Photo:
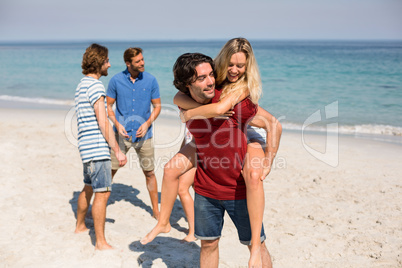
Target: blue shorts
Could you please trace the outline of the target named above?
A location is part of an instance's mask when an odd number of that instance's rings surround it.
[[[196,193],[195,194],[194,206],[195,212],[195,236],[201,240],[215,240],[221,237],[221,233],[224,222],[224,212],[226,211],[235,225],[237,230],[239,239],[242,244],[250,245],[251,239],[251,230],[248,211],[247,208],[247,203],[246,199],[238,200],[218,200],[202,196]],[[261,243],[266,239],[263,226],[262,228],[261,233]]]
[[[111,165],[111,160],[100,160],[96,161],[92,161],[84,164],[83,165],[84,184],[92,186],[94,192],[106,192],[111,191],[112,186]]]

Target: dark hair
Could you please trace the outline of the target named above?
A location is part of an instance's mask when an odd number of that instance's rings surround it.
[[[90,74],[95,74],[100,73],[102,65],[104,64],[107,59],[108,55],[108,49],[105,47],[95,43],[89,46],[83,56],[82,65],[81,64],[82,69],[82,73],[85,75]]]
[[[195,68],[199,65],[203,63],[210,63],[215,76],[215,72],[213,60],[210,57],[200,53],[185,53],[178,58],[175,63],[173,67],[174,80],[173,84],[176,88],[184,93],[189,94],[189,90],[188,90],[187,86],[194,82],[197,75],[196,69]]]
[[[131,47],[125,50],[123,58],[124,58],[124,62],[130,62],[131,64],[131,59],[136,56],[142,53],[142,49],[137,47]]]

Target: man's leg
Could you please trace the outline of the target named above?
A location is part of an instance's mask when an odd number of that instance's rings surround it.
[[[158,220],[159,219],[158,196],[157,180],[154,171],[155,167],[154,162],[154,149],[153,145],[152,138],[133,144],[139,159],[140,163],[142,169],[146,179],[146,185],[150,196],[153,213],[153,217]]]
[[[106,210],[107,202],[110,195],[110,192],[96,192],[95,195],[94,201],[92,207],[92,214],[94,222],[94,226],[96,239],[96,243],[95,248],[98,250],[112,249],[112,247],[106,242],[105,235],[105,228]]]
[[[155,174],[153,170],[151,171],[145,171],[143,170],[146,180],[146,185],[150,196],[153,212],[153,217],[158,220],[159,216],[158,199],[158,195],[157,182]]]
[[[264,241],[261,245],[261,255],[263,267],[272,268],[272,262],[271,257]]]
[[[195,222],[195,236],[201,240],[200,265],[201,268],[218,267],[219,261],[219,240],[221,236],[221,232],[223,227],[225,210],[221,200],[218,200],[202,196],[196,193],[195,194],[194,202]]]
[[[83,189],[78,198],[77,205],[77,219],[75,233],[80,233],[85,232],[89,230],[86,226],[85,223],[85,217],[88,211],[90,202],[91,199],[93,194],[93,190],[91,186],[87,185],[85,185]]]
[[[268,250],[265,244],[265,240],[264,242],[262,242],[260,247],[261,259],[261,265],[250,265],[250,263],[249,262],[249,267],[259,267],[268,268],[272,268],[272,263],[270,255]],[[250,251],[250,254],[252,249],[251,246],[248,246],[248,247]]]
[[[200,268],[212,268],[216,267],[217,268],[219,264],[219,239],[215,239],[217,240],[203,240],[201,241],[200,262]]]

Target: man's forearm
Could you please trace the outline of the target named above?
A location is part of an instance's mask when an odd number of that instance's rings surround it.
[[[109,146],[113,149],[113,151],[117,152],[120,150],[117,142],[115,138],[113,129],[111,125],[108,120],[108,116],[104,107],[104,104],[102,107],[103,102],[103,98],[102,98],[96,102],[94,106],[96,116],[100,130]]]
[[[266,158],[270,160],[270,165],[272,165],[272,163],[277,153],[279,146],[282,129],[280,122],[273,117],[268,123],[269,127],[266,128],[267,133],[266,146],[265,154]]]
[[[146,122],[148,127],[148,129],[151,125],[156,119],[159,115],[161,111],[161,102],[160,98],[156,99],[152,99],[151,102],[153,109],[150,116],[147,120]]]
[[[265,129],[267,133],[266,139],[266,143],[265,156],[272,162],[278,150],[281,136],[282,132],[282,127],[279,121],[267,111],[260,107],[258,107],[257,113],[250,123],[250,125]]]
[[[151,114],[147,121],[146,121],[148,125],[148,127],[151,126],[151,125],[156,119],[159,115],[161,111],[161,106],[155,106],[152,112],[151,113]]]
[[[114,112],[112,106],[107,105],[109,106],[107,106],[107,111],[108,117],[112,122],[116,127],[118,122],[117,120]]]

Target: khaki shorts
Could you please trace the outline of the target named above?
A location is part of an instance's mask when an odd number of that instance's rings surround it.
[[[118,135],[120,134],[115,133],[117,142],[118,141],[120,149],[124,154],[128,154],[127,153],[132,146],[136,151],[139,161],[141,167],[143,171],[154,171],[154,151],[153,142],[152,138],[148,139],[144,141],[136,142],[132,143],[132,137],[128,140]],[[112,166],[112,170],[116,170],[120,168],[116,157],[113,151],[111,153]]]

